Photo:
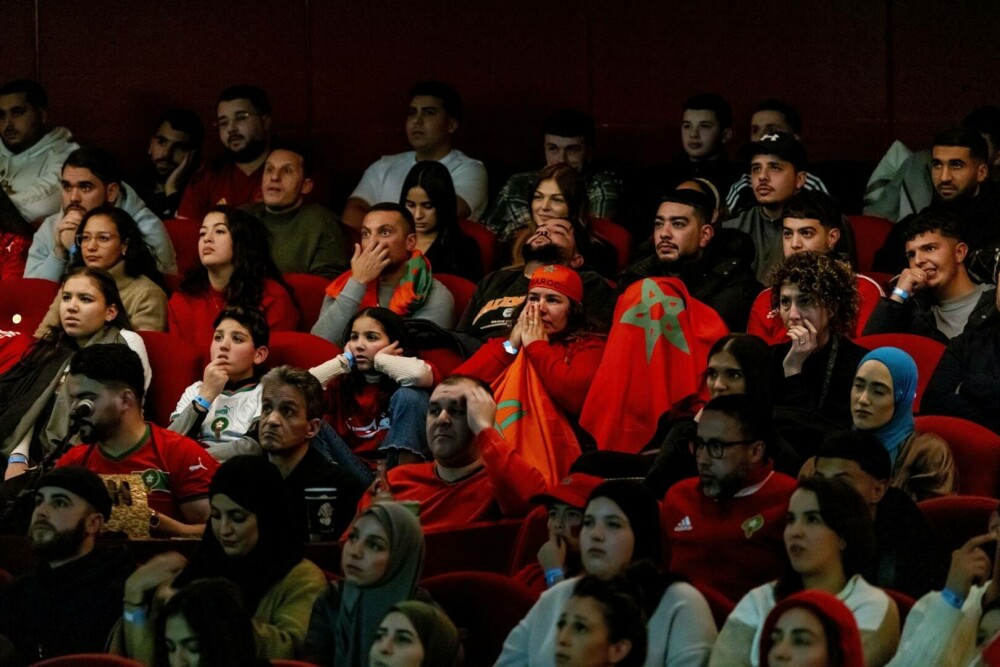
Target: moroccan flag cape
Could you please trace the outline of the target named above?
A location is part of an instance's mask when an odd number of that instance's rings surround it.
[[[540,471],[550,485],[558,484],[568,473],[571,463],[582,454],[577,439],[565,414],[552,400],[546,392],[536,371],[522,352],[506,370],[492,384],[494,396],[497,403],[496,428],[504,438],[527,463]]]
[[[433,279],[430,263],[419,250],[413,250],[406,264],[406,271],[397,286],[387,307],[395,313],[403,317],[409,316],[424,304],[433,285]],[[331,282],[326,289],[326,296],[336,299],[352,275],[350,271],[346,271]],[[378,280],[373,280],[367,287],[359,308],[378,307]]]
[[[581,413],[580,425],[594,437],[599,449],[635,453],[642,449],[655,432],[658,418],[676,402],[699,391],[710,347],[728,331],[720,316],[710,307],[690,297],[683,283],[675,278],[647,278],[632,284],[618,300],[610,333],[602,361],[595,375]]]

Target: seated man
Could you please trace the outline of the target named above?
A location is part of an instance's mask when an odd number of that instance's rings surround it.
[[[539,222],[535,232],[525,242],[521,250],[524,265],[495,271],[480,281],[456,329],[482,340],[506,335],[514,324],[514,313],[527,296],[530,278],[535,271],[549,264],[559,264],[578,270],[584,288],[584,303],[587,314],[605,325],[610,321],[615,307],[616,295],[605,279],[596,272],[579,270],[586,262],[585,257],[590,247],[588,231],[567,219],[554,218]]]
[[[685,284],[691,296],[712,307],[722,318],[731,332],[745,329],[751,300],[761,287],[751,268],[754,250],[749,239],[744,233],[722,229],[717,235],[711,223],[713,204],[711,197],[696,190],[685,189],[666,194],[657,211],[653,228],[654,255],[641,260],[625,271],[619,281],[619,288],[623,290],[632,283],[647,277],[677,277]]]
[[[884,333],[910,333],[929,337],[944,343],[966,331],[982,330],[1000,324],[1000,315],[995,306],[995,288],[973,283],[964,262],[969,248],[963,240],[961,222],[952,214],[929,210],[914,216],[906,225],[906,251],[909,267],[902,271],[890,296],[880,300],[863,330],[866,335]]]
[[[155,133],[150,140],[148,151],[149,160],[136,185],[136,189],[149,208],[163,220],[174,218],[189,181],[199,166],[200,156],[204,141],[204,128],[201,120],[194,111],[187,109],[170,109],[160,116]]]
[[[0,588],[0,663],[7,665],[26,665],[62,655],[102,652],[111,629],[120,618],[124,581],[135,568],[134,561],[123,545],[96,549],[96,538],[111,515],[112,501],[101,477],[83,468],[73,466],[48,471],[39,481],[28,535],[38,565],[15,581]],[[13,645],[15,655],[4,654],[4,638]]]
[[[140,474],[148,492],[151,530],[163,536],[196,536],[202,534],[209,516],[208,492],[210,480],[219,464],[195,441],[145,421],[142,414],[143,386],[143,370],[138,355],[123,344],[90,345],[75,353],[70,364],[65,386],[73,407],[89,407],[90,415],[80,418],[80,444],[67,451],[58,461],[58,467],[79,465],[99,474]]]
[[[462,111],[459,94],[448,84],[435,81],[425,81],[415,85],[410,94],[411,99],[405,124],[408,141],[413,151],[383,157],[368,167],[358,185],[348,199],[342,217],[345,224],[359,230],[365,215],[373,205],[385,202],[398,202],[406,176],[417,161],[434,160],[443,163],[451,174],[457,196],[458,219],[478,220],[485,210],[487,202],[487,174],[484,165],[451,146],[461,121]]]
[[[876,545],[872,571],[865,573],[866,580],[873,585],[902,592],[916,599],[930,590],[941,573],[939,565],[942,555],[931,535],[927,522],[915,503],[904,491],[890,486],[891,464],[888,452],[872,434],[861,431],[836,431],[827,436],[816,457],[806,462],[802,472],[810,470],[821,477],[844,479],[859,492],[870,508],[874,522]]]
[[[312,191],[314,184],[311,175],[311,162],[303,149],[284,143],[272,148],[265,163],[261,188],[263,201],[241,207],[258,218],[270,232],[271,255],[281,273],[309,273],[332,279],[344,272],[348,267],[347,244],[337,216],[330,210],[317,203],[305,203],[304,197]]]
[[[426,422],[427,440],[434,461],[420,464],[401,465],[389,470],[387,477],[391,493],[396,501],[419,501],[421,524],[425,530],[459,527],[473,521],[524,516],[531,510],[530,500],[534,495],[547,492],[547,485],[541,473],[524,462],[494,428],[496,405],[489,386],[474,378],[457,375],[442,380],[431,396]],[[366,494],[359,503],[359,511],[370,504],[372,499]]]
[[[320,433],[324,408],[323,391],[319,381],[307,371],[285,366],[281,366],[268,372],[262,379],[261,415],[258,427],[258,440],[268,459],[281,473],[296,505],[296,516],[304,519],[306,511],[304,498],[307,488],[336,488],[336,501],[334,506],[333,531],[339,537],[351,522],[364,489],[357,479],[334,463],[327,460],[311,443]],[[309,532],[303,521],[303,537]]]
[[[849,225],[842,216],[835,201],[821,192],[804,190],[795,195],[784,207],[782,222],[783,254],[786,259],[796,253],[809,251],[826,254],[851,263],[852,247]],[[787,341],[787,330],[777,308],[771,307],[771,289],[765,289],[756,298],[751,309],[747,332],[761,338],[770,344],[777,344]],[[851,337],[860,336],[865,323],[879,301],[885,295],[878,283],[864,275],[855,274],[855,283],[859,296],[858,318]]]
[[[34,235],[28,258],[24,277],[58,281],[67,267],[70,254],[78,251],[75,238],[78,226],[87,212],[101,205],[112,204],[128,213],[136,221],[162,272],[177,273],[177,267],[173,245],[161,220],[147,208],[134,190],[120,179],[115,158],[104,150],[93,147],[83,147],[72,152],[62,167],[62,211],[45,218]]]
[[[736,229],[750,235],[756,250],[756,256],[753,266],[758,281],[766,284],[771,271],[783,258],[781,221],[784,206],[803,186],[807,175],[804,168],[806,162],[804,149],[799,141],[791,135],[782,133],[765,134],[760,141],[750,145],[750,177],[756,204],[744,210],[739,216],[720,223],[723,228]]]
[[[786,559],[783,539],[784,521],[789,499],[797,484],[793,478],[775,471],[768,457],[768,446],[774,439],[770,408],[749,396],[727,394],[712,399],[705,405],[691,449],[697,460],[699,476],[678,482],[668,490],[662,505],[662,530],[670,551],[670,570],[688,577],[694,585],[707,585],[735,602],[752,588],[776,578],[782,572]]]
[[[546,166],[564,163],[581,172],[586,189],[589,214],[598,218],[615,219],[621,186],[615,176],[603,171],[591,169],[596,131],[594,120],[582,112],[572,109],[563,109],[548,117],[543,123],[543,147]],[[495,232],[501,241],[511,239],[517,231],[528,226],[532,222],[531,207],[534,185],[538,177],[537,171],[516,174],[510,177],[498,194],[489,211],[483,219],[483,224]]]
[[[415,222],[409,210],[397,203],[381,203],[372,207],[364,217],[360,246],[356,244],[349,271],[341,275],[328,286],[319,317],[311,332],[339,345],[343,344],[346,325],[359,309],[385,305],[401,316],[429,320],[445,328],[452,327],[454,315],[454,298],[444,285],[432,277],[430,265],[416,248]]]
[[[48,128],[48,101],[46,92],[37,82],[30,80],[15,80],[0,86],[0,190],[0,200],[6,200],[26,222],[35,223],[59,211],[60,201],[60,172],[67,157],[79,147],[72,139],[70,131],[64,127]],[[10,207],[0,202],[0,213],[6,214]]]
[[[769,99],[757,104],[751,117],[749,139],[751,143],[759,142],[764,135],[778,133],[790,134],[801,143],[802,117],[796,108],[780,100]],[[756,187],[751,187],[752,177],[744,173],[730,188],[725,197],[726,205],[731,213],[736,214],[755,205]],[[819,177],[810,173],[806,173],[804,184],[805,189],[819,191],[829,195],[827,187]]]
[[[254,85],[236,85],[224,89],[218,97],[216,125],[220,141],[225,148],[225,157],[213,164],[206,164],[194,174],[177,210],[177,217],[190,219],[201,222],[212,207],[222,204],[238,207],[246,203],[260,201],[262,172],[270,141],[271,109],[266,92]]]
[[[261,310],[245,310],[239,307],[227,307],[221,311],[214,323],[215,329],[209,355],[211,361],[205,368],[203,379],[192,384],[183,393],[172,415],[169,429],[198,441],[218,460],[224,460],[230,452],[224,445],[245,436],[260,413],[261,387],[259,383],[259,367],[267,359],[270,328]]]

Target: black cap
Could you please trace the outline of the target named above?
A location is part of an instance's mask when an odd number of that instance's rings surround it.
[[[746,155],[751,162],[754,157],[761,154],[775,155],[793,164],[798,171],[806,167],[806,154],[802,143],[791,134],[783,132],[773,132],[764,135],[756,142],[750,144]]]
[[[85,468],[76,466],[67,466],[53,469],[44,475],[38,482],[38,488],[49,487],[57,487],[74,493],[93,505],[107,520],[111,518],[112,500],[102,479],[95,473]]]

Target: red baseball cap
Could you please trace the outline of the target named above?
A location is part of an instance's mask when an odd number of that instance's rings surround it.
[[[529,500],[533,504],[547,504],[551,502],[564,503],[572,507],[584,509],[591,492],[599,485],[606,480],[602,478],[581,473],[572,473],[563,479],[557,484],[551,485],[545,493],[535,495]]]

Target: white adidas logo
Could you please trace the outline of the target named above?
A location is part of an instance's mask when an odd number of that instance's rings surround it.
[[[689,531],[694,530],[689,516],[686,516],[675,526],[674,531],[677,532]]]

